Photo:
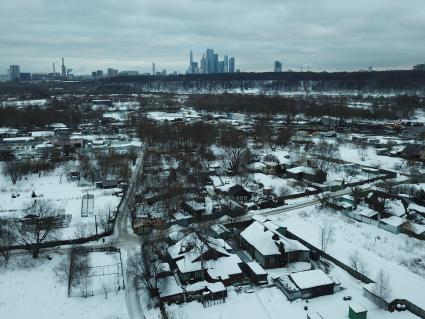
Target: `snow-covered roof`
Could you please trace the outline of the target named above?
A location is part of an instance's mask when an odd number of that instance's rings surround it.
[[[229,255],[228,251],[232,248],[222,239],[216,239],[205,235],[206,244],[196,244],[200,243],[201,239],[194,233],[190,233],[168,248],[168,252],[171,258],[175,260],[183,257],[190,260],[191,262],[200,256],[200,254],[205,252],[211,248],[224,255]],[[202,251],[194,252],[194,246],[201,247]]]
[[[211,278],[218,280],[224,280],[228,279],[231,275],[240,274],[241,270],[238,264],[242,263],[241,259],[235,254],[230,254],[227,256],[218,258],[214,260],[209,260],[203,261],[203,266],[201,261],[194,261],[199,255],[195,253],[190,252],[185,254],[184,257],[176,262],[177,267],[181,273],[187,273],[199,271],[203,269],[207,270]]]
[[[350,303],[349,307],[356,313],[360,313],[365,312],[368,310],[361,305],[357,303]]]
[[[283,244],[285,252],[291,251],[308,250],[305,246],[298,242],[287,238],[276,230],[281,227],[274,223],[267,220],[262,222],[256,220],[241,233],[241,237],[245,239],[248,243],[255,247],[262,255],[277,255],[281,254],[278,244],[279,245]]]
[[[365,217],[372,218],[372,217],[377,215],[379,213],[367,207],[362,207],[354,213]]]
[[[210,283],[205,281],[202,281],[191,284],[188,285],[184,288],[186,292],[197,292],[206,289],[213,293],[219,292],[226,291],[226,289],[223,283],[221,282]]]
[[[221,234],[229,232],[229,228],[228,230],[224,225],[220,224],[215,224],[211,226],[211,229],[217,234]]]
[[[406,221],[406,219],[401,218],[397,216],[391,216],[387,218],[382,218],[380,221],[384,223],[395,227],[399,227],[405,223]]]
[[[242,272],[239,266],[242,262],[239,256],[235,254],[231,254],[230,256],[218,258],[217,260],[209,260],[205,263],[208,270],[207,271],[209,275],[212,279],[219,280],[224,280],[228,279],[232,275],[242,274]]]
[[[306,289],[321,286],[327,285],[334,284],[334,281],[330,278],[320,269],[311,270],[294,273],[289,275],[295,284],[301,289]]]
[[[316,173],[314,169],[310,167],[302,166],[298,166],[293,168],[287,169],[287,172],[289,172],[293,174],[305,173],[308,174],[315,175]]]
[[[34,137],[45,137],[54,136],[55,134],[55,132],[53,131],[33,131],[32,133],[31,131],[31,136]]]
[[[247,262],[246,265],[257,275],[267,275],[267,272],[255,261],[250,261],[252,262]]]
[[[425,207],[423,206],[418,205],[414,203],[410,203],[408,207],[408,210],[412,210],[416,211],[420,213],[425,213]]]
[[[15,137],[11,138],[5,138],[4,137],[3,142],[26,142],[33,141],[34,139],[34,137]]]
[[[18,133],[18,129],[8,128],[0,127],[0,134],[16,134]]]
[[[405,210],[404,206],[400,200],[387,200],[386,204],[387,208],[387,211],[389,214],[401,217],[402,216],[406,213]]]

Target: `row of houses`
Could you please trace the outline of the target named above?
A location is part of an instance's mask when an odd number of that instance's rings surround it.
[[[313,269],[310,259],[310,250],[299,242],[285,236],[286,228],[271,221],[261,216],[254,216],[251,224],[244,229],[238,236],[239,245],[236,249],[233,241],[233,247],[225,240],[221,238],[215,238],[206,234],[200,234],[193,232],[184,236],[179,236],[167,250],[168,259],[165,267],[169,273],[161,279],[159,287],[159,297],[162,302],[181,302],[195,300],[202,302],[209,300],[224,300],[227,295],[227,287],[244,284],[248,281],[258,285],[267,284],[270,280],[274,280],[279,288],[283,290],[289,300],[311,298],[332,293],[338,289],[340,284],[329,277],[321,269]],[[293,264],[297,264],[300,271],[281,277],[269,276],[268,269],[287,268]],[[221,225],[214,225],[213,230],[207,233],[222,236],[230,237],[227,228]]]

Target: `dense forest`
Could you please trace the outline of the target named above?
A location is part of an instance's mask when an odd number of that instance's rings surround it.
[[[33,98],[43,98],[53,94],[106,94],[113,93],[117,94],[156,92],[195,93],[237,93],[276,94],[289,93],[314,94],[328,93],[344,95],[370,94],[377,95],[416,95],[425,96],[425,71],[377,71],[372,72],[320,72],[244,73],[240,73],[156,76],[127,76],[108,78],[97,80],[31,83],[26,82],[18,83],[4,82],[0,84],[0,95],[11,95],[25,97],[29,95]]]
[[[380,100],[375,98],[371,108],[366,109],[358,108],[352,108],[347,105],[347,99],[340,97],[295,97],[231,94],[207,94],[201,95],[189,95],[187,105],[198,109],[213,112],[219,111],[224,112],[268,113],[269,114],[283,114],[293,116],[301,113],[308,117],[315,117],[327,115],[347,119],[352,118],[375,119],[396,119],[409,117],[418,108],[425,107],[425,102],[416,96],[410,96],[404,95],[391,98],[387,98]]]
[[[242,91],[254,91],[258,93],[267,93],[271,94],[289,92],[315,93],[328,92],[336,92],[344,94],[394,94],[425,95],[425,71],[383,71],[381,72],[341,72],[331,73],[323,72],[319,73],[313,72],[253,73],[212,74],[186,75],[117,77],[102,80],[98,82],[99,87],[118,86],[129,86],[136,90],[141,90],[145,92],[154,91],[195,92],[216,93]]]

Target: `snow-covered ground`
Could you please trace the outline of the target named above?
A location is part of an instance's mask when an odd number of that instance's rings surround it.
[[[9,177],[0,174],[0,217],[13,216],[23,216],[22,210],[26,205],[35,199],[31,197],[34,190],[38,198],[49,200],[61,213],[73,215],[69,227],[62,229],[60,238],[67,239],[76,237],[77,228],[81,229],[80,225],[85,223],[84,229],[86,235],[95,234],[95,215],[106,214],[114,212],[119,203],[121,198],[112,194],[120,189],[111,189],[105,190],[94,187],[96,186],[78,187],[78,181],[70,181],[67,179],[65,166],[61,166],[50,173],[32,174],[27,176],[13,185]],[[92,194],[94,198],[92,209],[89,209],[93,212],[86,217],[81,217],[82,197],[86,194]],[[19,197],[13,198],[11,194],[19,194]]]
[[[289,230],[315,246],[320,247],[319,233],[320,225],[328,219],[334,226],[334,240],[327,249],[328,253],[350,266],[350,257],[356,250],[366,264],[367,276],[373,280],[382,268],[389,274],[391,282],[392,297],[407,299],[425,309],[425,299],[422,292],[425,291],[425,269],[422,264],[425,258],[425,249],[424,242],[407,236],[403,234],[394,234],[368,224],[357,222],[336,212],[330,213],[312,206],[270,217],[286,226]],[[416,259],[421,259],[422,263],[415,263]]]
[[[50,254],[54,258],[50,261],[41,257],[37,260],[32,259],[31,256],[14,256],[7,267],[0,267],[0,318],[17,319],[35,318],[88,319],[128,319],[128,315],[123,291],[108,294],[108,299],[103,295],[98,295],[87,298],[75,297],[67,298],[67,282],[60,282],[54,271],[55,266],[59,264],[62,259],[67,257],[57,254]]]
[[[383,169],[394,170],[400,170],[400,167],[403,167],[404,162],[401,158],[385,156],[381,155],[377,155],[376,149],[370,147],[363,150],[353,145],[343,145],[339,147],[340,157],[342,160],[359,164],[364,165],[375,167]]]
[[[230,294],[225,303],[218,303],[205,308],[202,304],[196,301],[180,305],[172,305],[167,307],[168,312],[173,314],[176,318],[195,319],[199,318],[210,319],[233,318],[277,319],[279,318],[302,319],[306,318],[307,313],[316,312],[320,313],[324,318],[334,319],[339,318],[348,318],[348,308],[350,303],[353,302],[360,304],[368,310],[368,317],[378,319],[412,319],[417,317],[407,312],[399,313],[391,313],[378,308],[378,307],[362,295],[362,284],[355,280],[346,273],[340,269],[335,267],[331,272],[332,275],[337,277],[344,289],[332,295],[320,297],[308,300],[308,302],[300,300],[289,302],[284,294],[277,287],[261,288],[254,287],[250,293],[244,292],[238,293],[230,287],[228,294]],[[353,301],[344,301],[343,296],[351,296]],[[303,308],[308,307],[307,311]]]
[[[187,108],[181,108],[179,112],[175,112],[155,111],[147,112],[147,117],[157,121],[172,121],[180,119],[183,120],[195,119],[200,118],[199,114],[195,110]]]

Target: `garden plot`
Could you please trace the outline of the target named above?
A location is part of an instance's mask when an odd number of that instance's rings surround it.
[[[86,252],[75,252],[74,257],[75,262],[73,264],[78,266],[78,261],[82,262],[82,268],[76,270],[72,276],[70,296],[77,297],[81,297],[100,295],[104,295],[106,299],[111,293],[117,294],[123,287],[123,276],[119,251],[102,251]]]
[[[99,189],[93,186],[85,187],[78,187],[78,181],[68,181],[63,167],[60,167],[50,173],[32,174],[25,177],[14,185],[8,177],[0,174],[0,217],[23,217],[24,213],[22,209],[33,202],[36,199],[49,201],[62,214],[64,214],[69,221],[60,232],[59,238],[64,239],[70,239],[82,236],[88,236],[96,233],[96,223],[98,227],[98,232],[103,231],[99,227],[101,220],[108,216],[112,217],[121,199],[113,194],[120,189]],[[88,193],[92,199],[88,202],[83,199]]]
[[[333,226],[335,239],[328,246],[325,252],[350,266],[350,259],[356,251],[365,265],[367,276],[372,279],[376,278],[378,272],[382,269],[387,272],[390,278],[391,292],[390,298],[404,298],[425,309],[425,300],[422,293],[425,289],[425,269],[423,261],[425,260],[424,242],[401,234],[393,234],[368,224],[357,222],[336,212],[330,212],[314,207],[309,207],[270,217],[281,223],[291,231],[308,242],[320,248],[320,226],[330,222]]]
[[[339,146],[340,158],[345,161],[363,165],[375,167],[383,169],[392,170],[399,170],[404,167],[404,160],[400,158],[380,155],[377,155],[376,149],[370,147],[363,149],[348,144]]]
[[[290,195],[299,192],[303,192],[302,188],[297,189],[289,186],[288,187],[287,180],[273,175],[269,175],[261,173],[255,173],[250,176],[252,180],[263,185],[263,187],[270,188],[276,196]]]
[[[14,256],[7,267],[0,267],[0,318],[21,319],[29,318],[94,319],[128,319],[128,314],[123,291],[109,293],[106,300],[104,294],[86,298],[68,298],[66,279],[56,276],[54,269],[68,257],[58,253],[51,253],[52,261],[44,258],[34,259],[29,255]]]
[[[330,183],[335,182],[340,183],[344,182],[347,183],[351,183],[363,181],[367,180],[371,178],[372,177],[367,174],[362,172],[360,168],[359,168],[355,174],[344,169],[342,165],[342,168],[337,165],[330,168],[327,172],[327,183]]]

